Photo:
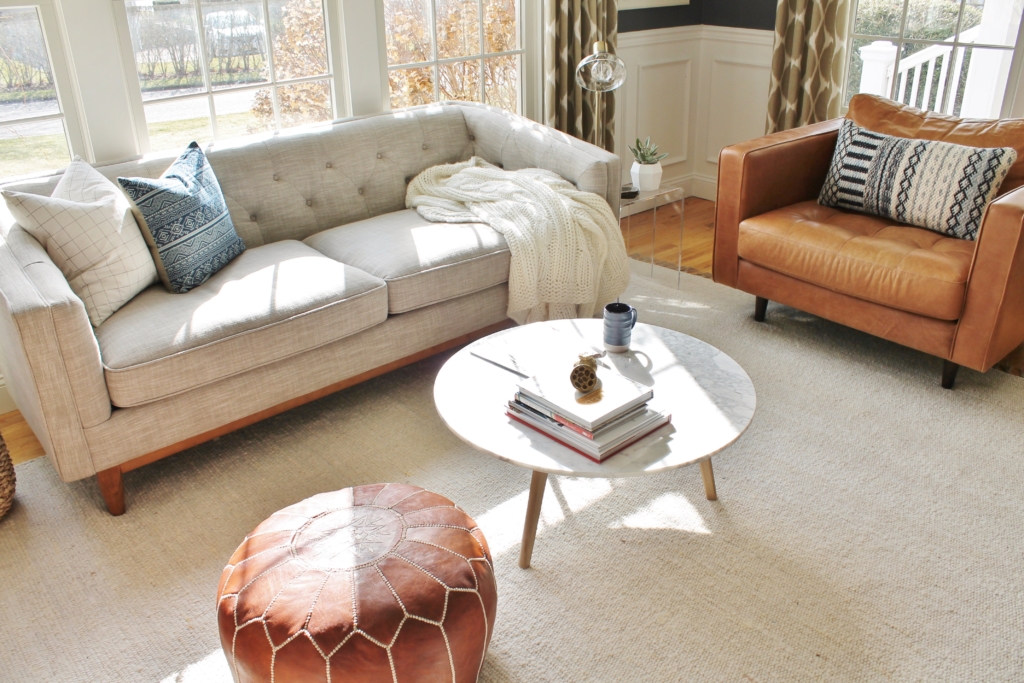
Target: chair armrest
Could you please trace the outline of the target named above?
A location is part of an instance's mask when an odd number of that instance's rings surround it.
[[[739,225],[745,219],[800,202],[817,198],[825,179],[834,151],[842,118],[773,134],[724,148],[720,154],[719,161],[713,265],[713,280],[734,287],[736,283],[738,264],[737,246]]]
[[[957,328],[951,360],[957,364],[985,371],[1001,360],[1024,340],[1024,188],[1018,188],[996,199],[988,207],[978,234],[974,257],[968,282],[964,310]]]
[[[475,153],[491,163],[498,164],[509,170],[524,168],[540,168],[554,172],[576,185],[579,190],[596,193],[605,198],[617,219],[621,189],[620,160],[616,155],[564,133],[503,110],[480,104],[453,102],[448,104],[461,107],[470,133],[474,139]]]
[[[73,292],[62,274],[39,244],[16,224],[0,240],[0,343],[3,349],[1,370],[16,404],[42,444],[62,479],[70,481],[92,475],[95,470],[84,430],[110,418],[111,406],[106,387],[98,344],[82,302]]]

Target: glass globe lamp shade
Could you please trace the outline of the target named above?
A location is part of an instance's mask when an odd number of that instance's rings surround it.
[[[594,52],[582,60],[577,68],[575,77],[578,85],[584,89],[597,92],[605,92],[615,90],[623,84],[626,78],[626,68],[624,62],[615,55],[607,52],[607,44],[602,41],[597,41],[594,45]]]

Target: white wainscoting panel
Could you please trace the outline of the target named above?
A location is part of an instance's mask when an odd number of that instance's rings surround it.
[[[659,146],[659,152],[669,154],[662,162],[664,166],[687,162],[688,156],[688,122],[690,115],[691,58],[655,63],[641,63],[638,68],[637,87],[638,97],[643,106],[638,106],[636,134],[625,141],[650,138]]]
[[[763,135],[765,129],[769,68],[763,64],[725,59],[712,59],[709,99],[709,126],[707,136],[706,161],[717,165],[719,152],[724,147]],[[766,106],[758,106],[763,102]]]
[[[763,135],[766,116],[773,35],[771,31],[705,26],[689,26],[620,34],[617,52],[627,65],[628,75],[626,83],[617,93],[616,151],[623,160],[623,182],[628,183],[632,157],[626,145],[649,135],[669,156],[663,163],[665,170],[663,183],[684,187],[688,194],[714,200],[717,180],[717,158],[722,147]]]

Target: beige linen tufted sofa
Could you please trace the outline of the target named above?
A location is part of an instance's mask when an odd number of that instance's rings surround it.
[[[232,147],[212,147],[207,153],[246,251],[203,285],[185,294],[171,294],[158,284],[148,288],[94,330],[82,304],[40,244],[8,217],[0,227],[0,338],[3,374],[13,397],[63,481],[95,476],[111,514],[125,511],[121,473],[505,326],[509,253],[503,237],[482,224],[430,224],[403,206],[407,181],[426,168],[478,156],[507,169],[545,167],[618,207],[619,159],[612,154],[512,114],[478,104],[446,103],[333,123],[325,128]],[[159,177],[170,159],[100,166],[103,175]],[[56,176],[9,185],[11,189],[49,195],[58,180]]]

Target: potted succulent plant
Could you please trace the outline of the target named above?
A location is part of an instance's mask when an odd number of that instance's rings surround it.
[[[660,186],[663,170],[660,161],[669,155],[666,153],[658,154],[658,148],[656,144],[652,144],[649,135],[643,143],[638,137],[636,141],[636,147],[628,147],[636,159],[631,168],[631,176],[633,184],[643,191],[657,190]]]

